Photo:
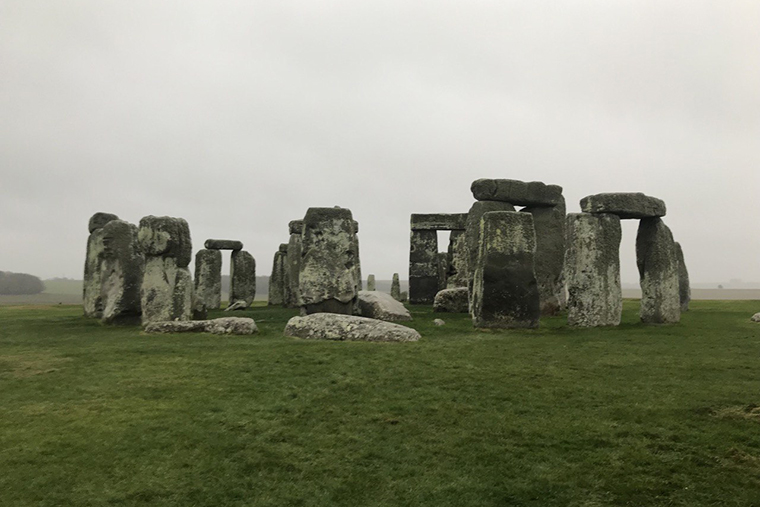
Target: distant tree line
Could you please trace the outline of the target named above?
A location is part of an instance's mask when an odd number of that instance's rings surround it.
[[[40,293],[45,289],[43,282],[37,277],[29,274],[5,272],[0,271],[0,295],[27,295]]]

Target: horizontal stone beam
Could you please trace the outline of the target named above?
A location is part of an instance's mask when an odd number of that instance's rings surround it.
[[[662,200],[648,196],[642,193],[601,193],[585,197],[580,201],[581,211],[589,213],[606,213],[616,215],[622,219],[636,219],[660,217],[665,216],[666,212],[666,205]]]
[[[467,213],[451,214],[411,214],[411,230],[466,230]]]
[[[554,206],[562,203],[562,187],[557,185],[547,185],[541,182],[526,182],[508,179],[478,179],[471,184],[471,190],[475,199],[479,201],[498,201],[520,206]]]
[[[207,239],[204,244],[206,249],[217,250],[242,250],[243,246],[242,242],[235,240],[209,239]]]

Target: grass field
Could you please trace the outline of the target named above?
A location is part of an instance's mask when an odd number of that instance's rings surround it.
[[[222,337],[207,335],[144,336],[137,328],[104,326],[80,316],[79,306],[0,308],[0,506],[48,506],[155,505],[168,506],[377,506],[400,505],[463,506],[671,506],[760,506],[760,326],[748,320],[760,307],[760,301],[695,301],[680,325],[661,327],[637,323],[637,301],[625,301],[624,322],[618,329],[569,330],[563,318],[545,319],[538,331],[474,331],[467,315],[445,315],[446,326],[433,327],[430,307],[411,307],[422,341],[404,344],[306,342],[281,336],[283,327],[294,311],[257,306],[242,313],[256,319],[261,333],[251,337]]]

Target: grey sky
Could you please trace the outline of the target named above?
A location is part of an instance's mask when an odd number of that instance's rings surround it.
[[[410,213],[467,211],[473,201],[469,184],[480,176],[535,180],[562,185],[571,213],[584,195],[608,191],[641,191],[664,199],[669,207],[666,221],[683,246],[693,281],[760,280],[760,1],[653,1],[335,2],[331,1],[207,2],[0,0],[0,270],[81,278],[89,215],[97,211],[112,212],[134,223],[147,214],[181,216],[189,221],[196,251],[207,237],[241,239],[257,260],[259,274],[269,274],[275,249],[288,238],[287,221],[302,217],[308,206],[348,206],[360,223],[362,270],[383,279],[407,271]],[[625,223],[622,250],[623,282],[637,281],[634,256],[635,222]]]

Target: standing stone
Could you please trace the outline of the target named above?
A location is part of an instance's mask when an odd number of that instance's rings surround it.
[[[88,229],[90,233],[102,228],[108,223],[115,220],[119,220],[119,217],[117,215],[103,212],[96,212],[90,219],[88,225]]]
[[[481,220],[485,213],[496,211],[516,211],[513,205],[505,202],[493,201],[477,201],[471,207],[468,213],[466,224],[465,236],[465,240],[466,255],[462,257],[461,264],[464,269],[470,296],[471,298],[473,294],[473,279],[478,257],[480,245],[480,232]]]
[[[281,244],[278,250],[274,255],[272,272],[269,280],[268,301],[268,305],[283,305],[285,297],[285,266],[288,244]]]
[[[393,298],[398,301],[402,300],[401,299],[401,295],[400,286],[399,276],[398,272],[393,274],[391,289],[390,293]]]
[[[532,214],[507,211],[486,212],[481,219],[480,246],[474,277],[472,301],[472,318],[474,327],[495,328],[538,328],[540,315],[540,301],[534,266],[536,243]]]
[[[469,252],[467,251],[465,230],[451,230],[448,252],[449,269],[448,267],[446,288],[468,287],[467,270],[467,260],[469,256]]]
[[[681,310],[682,313],[688,311],[691,298],[690,281],[688,272],[684,258],[683,250],[679,242],[675,242],[677,256],[679,269],[678,268],[679,280],[679,295]]]
[[[289,223],[290,236],[288,246],[288,254],[285,263],[285,267],[287,282],[285,289],[284,300],[285,306],[289,308],[297,308],[301,306],[300,288],[299,287],[300,267],[302,252],[302,240],[303,220],[294,220]]]
[[[195,263],[195,291],[196,305],[206,310],[213,309],[215,310],[221,308],[222,276],[222,255],[220,250],[212,249],[203,249],[196,252]]]
[[[356,280],[358,280],[358,290],[362,290],[363,288],[361,265],[360,259],[358,234],[359,230],[359,224],[357,220],[353,220],[354,230],[353,255],[356,273],[355,276]]]
[[[138,240],[146,258],[145,272],[141,289],[142,323],[146,326],[149,322],[179,320],[190,320],[192,315],[193,291],[193,283],[188,267],[192,253],[192,247],[188,223],[182,218],[148,216],[141,219],[138,234]]]
[[[608,214],[571,213],[567,215],[567,231],[568,245],[565,271],[568,293],[568,325],[581,327],[614,326],[619,325],[622,313],[622,295],[620,277],[620,258],[619,251],[622,234],[619,216]]]
[[[411,304],[432,304],[439,287],[438,253],[437,232],[433,230],[412,230],[410,237],[409,291],[409,300]]]
[[[636,242],[636,251],[642,294],[640,314],[642,321],[646,323],[676,323],[680,321],[679,271],[678,258],[675,245],[671,231],[660,218],[644,218],[640,222]]]
[[[121,220],[111,220],[102,229],[103,250],[101,272],[101,286],[102,318],[104,322],[126,321],[137,320],[141,313],[140,291],[143,279],[145,260],[138,242],[138,230],[135,225]]]
[[[368,275],[367,284],[367,291],[375,291],[376,289],[376,283],[375,276],[374,274],[370,274]]]
[[[90,234],[87,242],[83,284],[83,304],[84,316],[98,318],[102,317],[103,305],[101,291],[102,291],[101,268],[103,257],[103,234],[102,229],[108,222],[119,219],[113,214],[98,212],[89,219],[88,228]]]
[[[229,301],[231,305],[238,302],[243,302],[246,308],[250,306],[255,298],[256,288],[256,265],[255,260],[251,254],[244,250],[237,250],[232,252],[231,256],[230,275],[230,290]]]
[[[529,206],[520,211],[532,214],[536,237],[536,246],[535,269],[541,301],[541,314],[547,316],[557,315],[562,307],[561,300],[564,287],[562,280],[562,274],[564,269],[566,225],[566,210],[563,196],[559,196],[557,205],[550,207]]]
[[[438,252],[437,255],[438,283],[438,291],[443,290],[446,288],[449,269],[449,256],[448,252]]]
[[[309,208],[303,220],[303,242],[299,278],[299,282],[302,310],[305,314],[324,312],[333,313],[352,314],[356,303],[359,283],[357,265],[358,242],[355,231],[356,229],[350,209],[336,208]]]

